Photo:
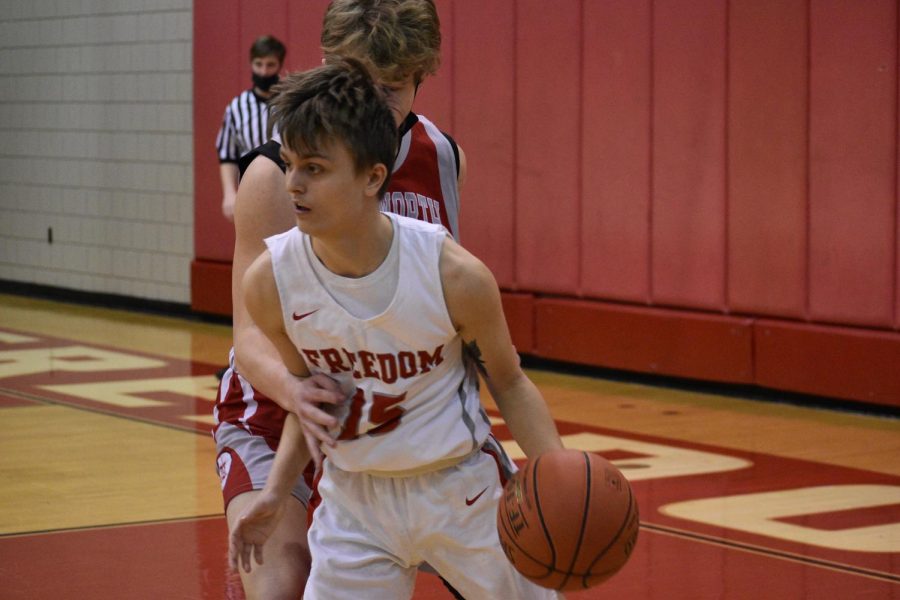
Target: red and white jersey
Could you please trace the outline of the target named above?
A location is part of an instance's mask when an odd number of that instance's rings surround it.
[[[459,242],[459,214],[460,204],[458,186],[457,154],[450,140],[430,121],[422,115],[414,115],[417,120],[403,135],[387,191],[381,200],[380,207],[383,212],[388,212],[431,223],[442,224]]]
[[[490,432],[489,420],[481,407],[475,370],[462,357],[462,342],[450,319],[445,301],[439,271],[441,249],[448,232],[443,227],[391,214],[395,234],[386,262],[399,261],[398,278],[392,299],[384,311],[368,319],[356,318],[335,300],[316,275],[309,238],[297,228],[267,239],[287,332],[312,373],[323,373],[340,381],[349,394],[337,447],[324,450],[336,467],[348,471],[391,472],[413,471],[466,455],[479,448]]]

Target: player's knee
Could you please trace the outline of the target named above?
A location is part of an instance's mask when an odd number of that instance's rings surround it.
[[[295,600],[302,597],[308,573],[294,573],[255,579],[251,581],[244,580],[244,591],[247,600]]]
[[[280,588],[274,588],[270,590],[266,589],[257,591],[252,591],[245,588],[245,596],[247,600],[296,600],[302,597],[303,591],[303,587],[296,589],[287,590]]]
[[[301,597],[308,577],[311,565],[310,553],[303,543],[287,543],[280,547],[277,563],[268,561],[262,565],[255,565],[251,573],[241,572],[244,589],[247,600],[295,600]]]

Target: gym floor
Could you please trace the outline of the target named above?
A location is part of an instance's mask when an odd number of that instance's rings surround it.
[[[192,320],[0,295],[0,482],[0,599],[243,599],[239,581],[226,565],[226,534],[210,429],[217,370],[223,366],[230,346],[230,327]],[[542,370],[527,371],[548,400],[566,446],[598,452],[616,463],[634,485],[643,521],[635,553],[621,573],[595,589],[566,595],[573,599],[900,599],[900,423],[896,418],[814,408]],[[415,600],[450,598],[434,577],[420,575]],[[514,456],[521,456],[495,409],[496,433]]]

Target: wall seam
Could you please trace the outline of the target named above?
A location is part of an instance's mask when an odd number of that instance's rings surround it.
[[[900,329],[900,306],[898,306],[898,287],[900,287],[900,280],[898,280],[898,271],[900,256],[900,239],[898,239],[898,218],[900,218],[900,77],[897,76],[897,72],[900,67],[900,7],[895,6],[895,62],[894,66],[895,80],[895,96],[894,109],[895,113],[894,128],[894,167],[895,171],[894,182],[894,192],[893,231],[895,251],[893,255],[893,267],[892,271],[894,279],[893,292],[894,330]]]
[[[804,321],[811,322],[811,290],[812,278],[811,274],[812,242],[811,206],[812,202],[811,195],[811,152],[812,72],[812,17],[811,0],[806,0],[806,22],[807,26],[806,51],[806,109],[805,114],[806,124],[805,166],[805,250],[806,257],[804,270],[805,274]]]
[[[457,2],[451,0],[449,12],[450,18],[450,28],[453,33],[454,41],[450,55],[449,74],[449,98],[450,102],[449,111],[449,123],[450,131],[456,133],[456,71],[455,67],[456,63],[456,54],[458,45],[456,42],[456,26],[457,20],[456,16]]]
[[[584,74],[585,64],[585,13],[584,0],[579,5],[578,22],[580,26],[579,31],[578,99],[578,109],[577,122],[578,140],[576,165],[578,170],[578,175],[576,179],[577,201],[577,213],[579,217],[579,242],[577,246],[576,281],[576,295],[580,298],[584,298],[584,267],[583,263],[584,247],[586,240],[584,224],[584,211],[585,205],[583,176],[584,172],[584,145],[585,141],[584,128],[584,84],[585,78]]]
[[[648,56],[649,81],[648,104],[649,117],[648,122],[648,181],[647,224],[647,274],[646,305],[653,305],[654,236],[653,219],[655,191],[655,172],[654,153],[655,131],[655,12],[655,0],[648,0],[649,9],[648,13],[649,41],[650,46]]]
[[[518,179],[516,174],[518,169],[518,132],[519,126],[518,79],[519,61],[518,48],[519,22],[518,5],[516,0],[511,0],[513,8],[512,13],[512,54],[514,63],[512,70],[513,86],[512,111],[513,124],[512,131],[512,158],[511,185],[513,206],[511,211],[512,227],[512,255],[513,291],[518,291],[520,287],[520,278],[517,249],[518,233],[518,201]]]
[[[723,224],[724,236],[722,284],[722,312],[730,315],[730,299],[729,276],[731,243],[730,234],[730,177],[731,173],[730,164],[731,153],[730,138],[731,80],[731,0],[725,4],[724,28],[725,32],[724,47],[724,108],[723,131],[724,155],[723,176]]]

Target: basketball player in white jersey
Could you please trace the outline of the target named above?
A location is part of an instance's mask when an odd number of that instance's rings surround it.
[[[236,241],[233,266],[234,346],[230,367],[225,373],[215,407],[217,458],[228,525],[231,532],[242,523],[253,529],[256,518],[274,510],[283,515],[278,528],[268,537],[266,566],[239,573],[248,599],[299,598],[309,569],[310,559],[306,544],[307,501],[311,489],[301,476],[292,482],[291,496],[286,502],[267,506],[254,500],[258,498],[272,466],[286,411],[304,414],[315,411],[316,391],[310,392],[286,371],[274,348],[247,316],[243,306],[241,282],[244,271],[265,248],[263,238],[289,229],[295,224],[284,189],[284,167],[279,158],[279,144],[271,142],[241,159],[242,180],[238,193],[235,219]],[[453,140],[411,109],[419,85],[426,76],[436,73],[440,60],[440,25],[433,0],[332,0],[323,21],[322,46],[326,60],[343,55],[367,59],[380,82],[385,85],[402,140],[390,186],[381,199],[382,209],[441,223],[457,235],[460,188],[465,178],[466,156]],[[252,504],[256,512],[247,513]]]
[[[525,580],[504,557],[496,530],[496,508],[505,478],[514,468],[490,433],[490,424],[479,400],[477,372],[482,374],[514,438],[529,457],[563,447],[542,395],[522,372],[506,326],[497,285],[487,268],[453,240],[443,226],[380,212],[379,201],[386,188],[398,141],[396,126],[381,91],[361,63],[348,60],[289,77],[273,104],[283,139],[282,156],[287,167],[285,181],[298,227],[265,240],[269,249],[250,265],[243,280],[244,300],[250,315],[276,348],[290,374],[318,391],[321,408],[304,427],[323,443],[325,457],[317,491],[319,498],[308,537],[313,563],[304,598],[410,598],[418,565],[428,562],[466,598],[557,598],[557,594]],[[278,454],[290,457],[302,454],[305,445],[295,415],[288,415]],[[248,547],[236,549],[246,569],[251,568]],[[267,487],[285,490],[290,486],[271,479]]]

